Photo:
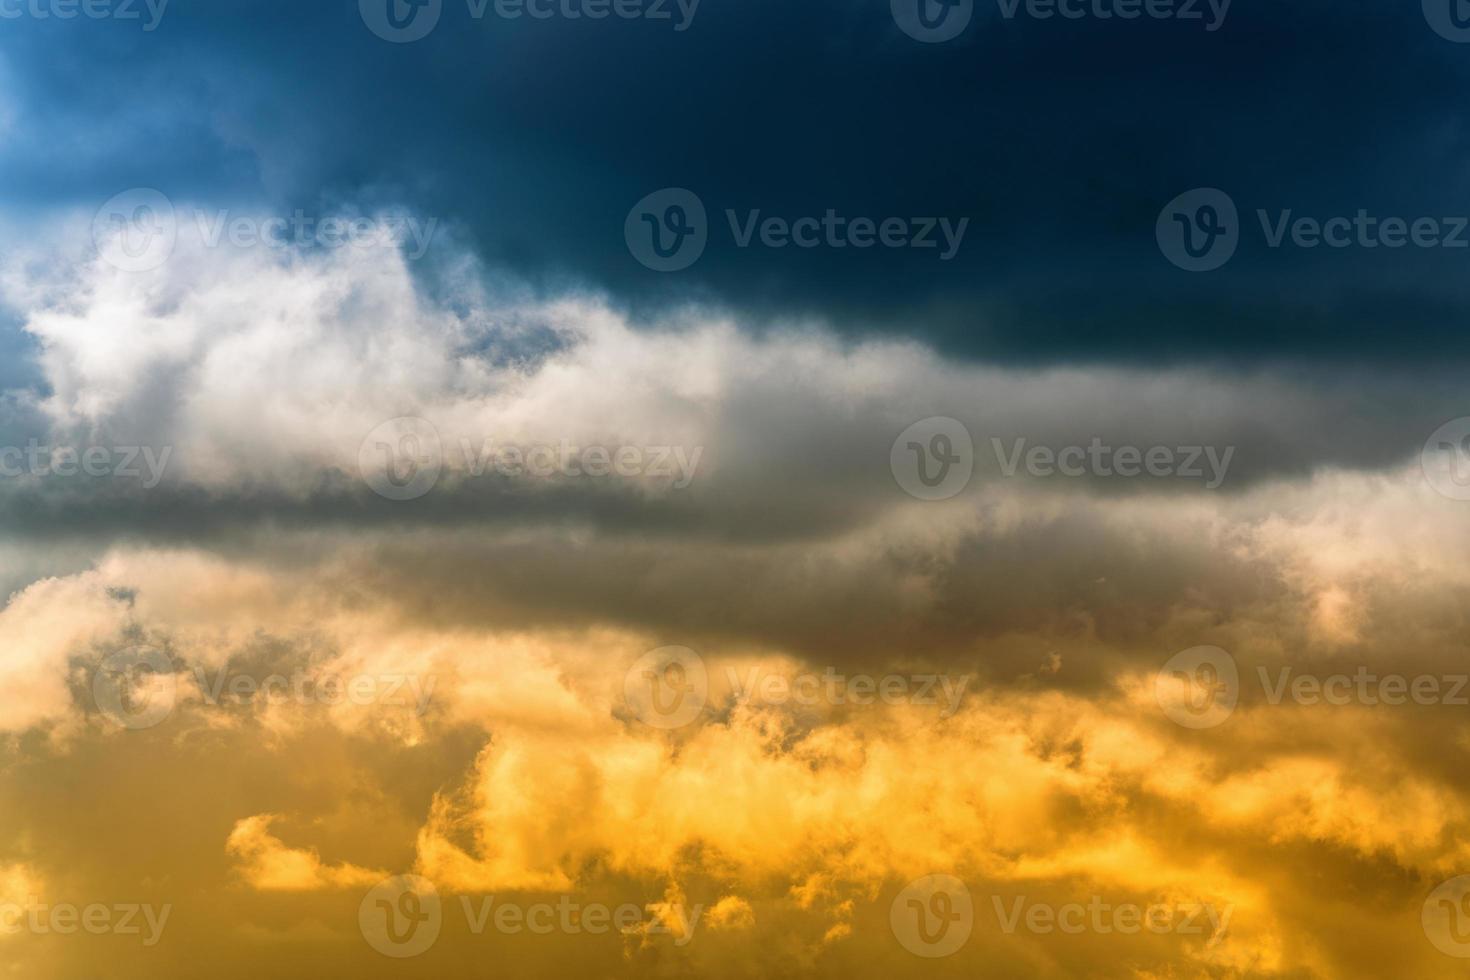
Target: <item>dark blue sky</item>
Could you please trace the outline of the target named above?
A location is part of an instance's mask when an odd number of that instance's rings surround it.
[[[1470,248],[1269,248],[1255,210],[1304,216],[1447,217],[1470,214],[1463,99],[1470,86],[1470,47],[1438,36],[1417,3],[1235,0],[1218,30],[1178,19],[1006,19],[996,0],[980,0],[967,30],[948,43],[922,44],[900,32],[886,2],[703,0],[685,31],[671,21],[472,18],[465,0],[446,0],[436,29],[417,43],[388,44],[366,28],[356,1],[171,0],[156,31],[121,20],[0,20],[6,113],[12,118],[0,151],[2,202],[14,221],[57,206],[91,209],[124,188],[154,185],[179,202],[286,212],[384,203],[409,207],[455,228],[483,259],[548,291],[595,288],[646,318],[690,298],[730,309],[756,330],[775,319],[817,317],[843,332],[913,335],[957,355],[1013,362],[1337,362],[1442,366],[1470,359],[1464,320],[1470,305]],[[961,250],[948,262],[929,249],[736,248],[724,211],[766,215],[970,219]],[[692,189],[709,210],[709,246],[697,264],[676,274],[648,271],[623,246],[624,217],[644,194],[672,185]],[[1162,257],[1153,230],[1163,204],[1194,187],[1221,187],[1239,207],[1241,245],[1227,266],[1210,273],[1184,273]]]

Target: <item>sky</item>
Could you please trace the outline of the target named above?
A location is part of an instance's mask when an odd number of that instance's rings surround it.
[[[1254,0],[321,0],[0,0],[0,977],[47,980],[218,977],[701,977],[1292,978],[1461,977],[1470,954],[1470,605],[1470,343],[1470,192],[1462,95],[1470,81],[1470,24],[1456,0],[1267,4]]]

